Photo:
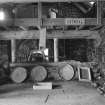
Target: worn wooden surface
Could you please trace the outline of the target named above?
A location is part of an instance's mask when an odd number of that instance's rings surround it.
[[[57,31],[47,32],[47,37],[46,35],[47,39],[57,38],[61,39],[66,38],[80,38],[93,39],[97,39],[99,37],[99,33],[96,31],[82,30],[80,31]],[[17,39],[39,39],[39,33],[41,32],[37,31],[8,31],[10,32],[7,31],[5,32],[1,32],[0,35],[0,39],[2,40]]]
[[[4,1],[1,0],[0,3],[5,3],[9,2],[18,3],[24,3],[37,2],[67,2],[72,1],[73,2],[77,2],[90,1],[98,1],[96,0],[29,0],[31,1],[27,0],[21,0],[23,1],[19,0],[2,0]],[[101,1],[105,1],[103,0],[98,0]]]
[[[32,85],[28,84],[21,84],[15,85],[17,84],[11,85],[7,84],[9,85],[0,86],[0,104],[3,105],[105,105],[105,97],[101,96],[95,89],[90,86],[90,84],[86,83],[81,83],[73,81],[69,82],[61,83],[62,82],[53,83],[53,90],[33,90]]]

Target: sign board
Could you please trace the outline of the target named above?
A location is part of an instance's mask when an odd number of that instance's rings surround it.
[[[65,25],[85,25],[85,19],[83,18],[66,18],[65,21]]]

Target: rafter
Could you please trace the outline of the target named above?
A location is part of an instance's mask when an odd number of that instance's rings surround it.
[[[18,3],[24,3],[37,2],[68,2],[72,1],[73,2],[77,2],[90,1],[98,1],[96,0],[0,0],[0,3],[5,3],[9,2]],[[98,0],[101,1],[105,1],[105,0]]]
[[[89,11],[87,10],[80,5],[79,3],[75,2],[74,5],[78,8],[85,14]]]

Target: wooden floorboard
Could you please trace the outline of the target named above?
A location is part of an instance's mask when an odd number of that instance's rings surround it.
[[[91,83],[86,83],[74,81],[70,81],[72,82],[54,82],[53,85],[53,90],[33,90],[32,85],[34,84],[11,84],[5,85],[0,87],[0,105],[105,105],[105,97],[104,97],[98,93],[96,89],[93,88],[90,84]]]

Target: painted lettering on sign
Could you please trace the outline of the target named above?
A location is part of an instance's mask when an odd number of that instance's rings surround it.
[[[65,21],[65,25],[85,25],[85,19],[83,18],[66,18]]]

